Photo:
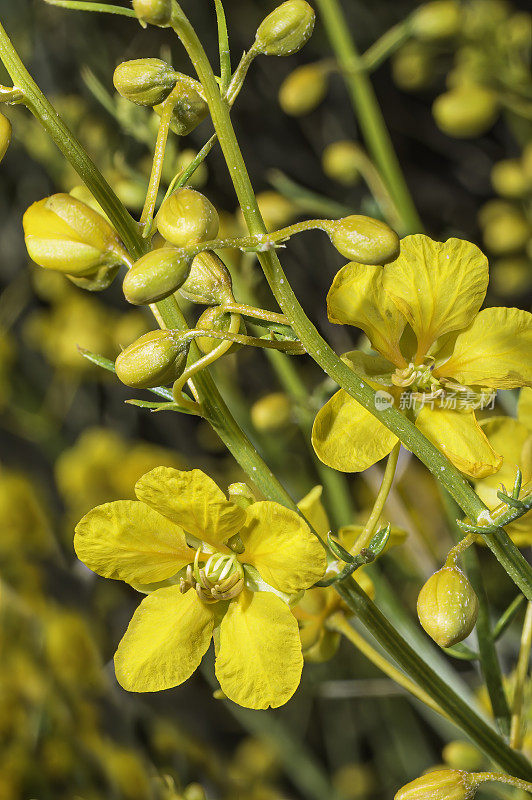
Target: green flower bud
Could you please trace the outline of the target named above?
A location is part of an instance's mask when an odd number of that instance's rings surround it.
[[[171,92],[175,85],[178,75],[168,63],[156,58],[144,58],[123,62],[116,67],[113,77],[113,82],[116,89],[121,96],[140,106],[153,106],[163,102]]]
[[[265,55],[282,56],[287,56],[297,52],[306,44],[312,34],[315,21],[315,13],[312,7],[304,0],[286,0],[266,17],[258,28],[253,49],[257,52]]]
[[[443,761],[454,769],[472,771],[477,771],[481,769],[485,762],[484,756],[478,748],[469,742],[461,740],[450,741],[443,749],[442,754]]]
[[[171,0],[133,0],[133,8],[140,22],[145,24],[151,24],[164,27],[170,24],[172,13],[172,7]]]
[[[401,788],[396,794],[394,800],[471,800],[475,793],[477,784],[473,776],[465,772],[457,770],[436,770],[418,778]]]
[[[0,113],[0,160],[1,162],[6,152],[9,145],[11,139],[12,129],[11,123],[7,117]]]
[[[101,268],[113,268],[127,260],[127,255],[117,234],[107,221],[95,210],[68,194],[59,193],[32,204],[25,213],[23,219],[26,246],[29,254],[33,261],[42,267],[80,277],[92,275]]]
[[[251,419],[254,426],[258,431],[265,432],[277,431],[287,426],[292,421],[292,404],[288,396],[281,392],[274,392],[263,397],[254,403],[251,408]]]
[[[505,298],[519,295],[528,291],[530,284],[530,263],[526,257],[522,256],[509,256],[497,260],[492,264],[490,282],[492,289],[496,294]]]
[[[171,130],[179,136],[184,136],[188,134],[205,119],[209,110],[203,93],[203,89],[200,83],[194,79],[180,73],[175,73],[176,77],[174,87],[167,97],[168,102],[173,102],[174,106],[170,124]],[[154,110],[160,117],[165,104],[158,104],[154,106]]]
[[[291,116],[301,116],[311,112],[322,102],[327,92],[328,82],[326,73],[319,65],[309,64],[297,68],[288,75],[281,85],[278,98],[281,107],[285,113]]]
[[[514,199],[519,199],[525,196],[532,188],[532,181],[529,180],[523,168],[523,165],[520,159],[505,159],[495,164],[492,169],[491,174],[491,180],[494,190],[503,197]]]
[[[196,324],[196,328],[207,330],[213,330],[222,332],[226,332],[229,328],[231,320],[231,315],[227,312],[223,312],[219,307],[215,306],[208,309],[201,315]],[[223,341],[212,337],[196,337],[195,341],[198,347],[203,354],[208,354]],[[234,342],[227,352],[233,353],[239,350],[243,345]],[[245,335],[247,330],[244,323],[241,318],[238,333]]]
[[[192,303],[211,305],[217,305],[233,301],[231,276],[220,258],[214,252],[206,251],[199,254],[193,259],[188,277],[179,290],[180,294]]]
[[[345,257],[359,263],[374,265],[382,265],[394,260],[399,255],[399,239],[396,233],[385,222],[361,215],[352,215],[337,221],[333,221],[324,229],[328,234],[334,247]]]
[[[464,640],[472,631],[476,623],[478,611],[478,601],[471,585],[464,574],[455,566],[445,566],[430,577],[422,588],[417,601],[417,611],[421,625],[431,638],[441,647],[449,647]]]
[[[478,136],[486,132],[494,123],[498,113],[498,104],[496,94],[488,89],[478,85],[468,85],[464,84],[450,90],[436,98],[432,108],[433,115],[437,126],[445,133],[456,138],[470,138]]]
[[[350,186],[356,184],[360,177],[361,149],[356,142],[348,140],[341,140],[328,145],[323,152],[322,161],[323,170],[327,176],[345,185]]]
[[[207,198],[195,190],[185,187],[176,190],[164,201],[156,217],[156,222],[159,233],[169,242],[179,247],[183,247],[214,239],[218,233],[219,221],[217,211]]]
[[[460,4],[454,0],[432,0],[414,11],[412,17],[412,30],[415,36],[423,40],[432,41],[448,38],[456,35],[460,31],[461,15]]]
[[[501,214],[490,220],[484,229],[483,234],[484,243],[487,249],[496,255],[500,255],[517,252],[525,247],[531,234],[531,228],[529,223],[519,209],[515,208],[507,213]]]
[[[126,274],[123,284],[123,290],[126,300],[135,305],[144,305],[156,302],[167,297],[177,290],[187,278],[190,269],[191,259],[185,252],[176,248],[161,248],[151,252],[140,258]]]
[[[183,345],[172,332],[165,330],[155,330],[144,335],[121,352],[115,361],[116,374],[120,381],[128,386],[139,389],[151,388],[168,384],[176,380],[182,373],[186,364],[188,346]]]

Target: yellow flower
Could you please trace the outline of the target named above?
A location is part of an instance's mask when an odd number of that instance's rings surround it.
[[[532,388],[523,388],[520,393],[517,419],[506,417],[491,417],[482,423],[482,429],[491,444],[503,457],[503,464],[496,476],[488,476],[474,483],[474,489],[491,511],[502,503],[497,494],[502,485],[511,493],[515,478],[517,465],[522,471],[523,485],[532,480]],[[532,544],[532,510],[505,528],[516,545],[523,548]]]
[[[123,580],[148,594],[136,611],[114,657],[117,679],[126,690],[141,692],[160,690],[180,685],[194,673],[214,636],[217,678],[226,697],[242,705],[258,709],[283,705],[293,694],[299,684],[303,661],[297,623],[287,603],[290,596],[307,588],[321,578],[326,568],[325,551],[299,515],[271,501],[254,502],[245,509],[230,502],[216,484],[200,470],[184,471],[159,466],[138,479],[135,489],[138,500],[107,503],[92,510],[78,524],[74,541],[77,556],[94,571],[105,577]]]
[[[376,405],[397,405],[415,420],[416,426],[466,475],[479,479],[499,471],[503,459],[493,448],[476,420],[475,411],[491,402],[494,390],[532,385],[532,315],[526,311],[510,308],[487,308],[479,312],[488,284],[488,263],[481,251],[471,243],[453,238],[444,243],[435,242],[423,234],[403,238],[399,258],[383,267],[371,267],[352,262],[343,267],[336,276],[327,298],[329,319],[335,323],[352,325],[362,329],[379,355],[370,355],[355,351],[343,356],[354,371],[377,389]],[[340,471],[362,471],[388,454],[399,439],[345,391],[340,389],[317,414],[313,429],[313,445],[322,462]]]

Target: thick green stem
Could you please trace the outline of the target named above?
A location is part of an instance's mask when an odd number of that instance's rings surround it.
[[[384,649],[413,680],[432,697],[463,731],[496,763],[507,772],[527,780],[532,779],[532,766],[523,755],[512,750],[493,730],[490,726],[477,717],[470,707],[454,694],[436,672],[432,670],[404,640],[400,641],[396,631],[356,582],[351,579],[346,579],[337,587],[341,596],[355,612],[360,620],[371,632]]]
[[[489,511],[461,474],[419,430],[399,410],[392,407],[382,410],[376,408],[375,391],[349,368],[333,351],[306,315],[291,287],[276,254],[272,250],[256,254],[277,301],[309,355],[320,365],[322,369],[374,416],[395,433],[407,448],[415,453],[453,497],[470,519],[481,520]],[[196,70],[198,77],[204,88],[212,119],[250,235],[267,233],[258,207],[252,185],[231,122],[229,108],[221,96],[213,71],[197,35],[179,6],[174,2],[174,28],[181,39]],[[497,533],[485,535],[485,540],[502,565],[528,599],[532,599],[532,568],[501,528]]]
[[[525,707],[525,689],[530,660],[530,656],[532,645],[532,603],[528,602],[521,638],[521,643],[518,661],[515,673],[515,684],[512,705],[511,736],[510,740],[511,746],[517,749],[522,748],[523,732],[523,722]]]
[[[390,193],[402,216],[405,233],[413,233],[422,231],[422,224],[412,199],[403,175],[370,80],[365,70],[364,63],[356,48],[348,24],[338,0],[316,0],[331,44],[344,75],[345,82],[368,149],[387,186]]]

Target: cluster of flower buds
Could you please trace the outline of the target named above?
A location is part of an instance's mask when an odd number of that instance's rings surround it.
[[[156,223],[159,232],[173,247],[166,246],[152,251],[139,259],[128,272],[124,279],[123,288],[126,299],[134,305],[145,305],[164,299],[181,287],[188,278],[193,260],[184,247],[213,239],[218,231],[219,219],[215,209],[207,198],[195,190],[186,187],[175,190],[163,203],[156,217]]]
[[[152,107],[160,117],[167,104],[172,104],[170,127],[177,135],[184,136],[191,132],[208,115],[208,107],[201,84],[189,76],[176,72],[168,63],[156,58],[143,58],[123,62],[116,67],[113,78],[115,88],[122,97],[140,106]]]
[[[478,599],[470,583],[458,567],[454,565],[446,565],[430,577],[422,588],[417,601],[417,608],[418,616],[422,626],[431,638],[441,647],[450,647],[464,640],[472,631],[476,623],[478,612]]]
[[[253,48],[255,52],[272,56],[287,56],[296,53],[306,44],[313,32],[315,20],[315,13],[312,7],[304,0],[286,0],[266,17],[258,28]]]
[[[116,232],[102,215],[83,202],[66,193],[59,193],[32,204],[25,213],[23,219],[26,246],[31,259],[41,267],[63,273],[76,283],[89,290],[97,290],[105,288],[110,284],[120,266],[128,263],[129,257]]]
[[[2,161],[11,140],[12,128],[10,121],[2,114],[0,114],[0,161]]]

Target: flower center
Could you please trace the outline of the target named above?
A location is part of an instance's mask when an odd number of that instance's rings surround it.
[[[448,378],[436,378],[432,372],[435,366],[434,359],[429,358],[426,362],[420,365],[416,365],[412,362],[405,368],[397,368],[391,376],[392,383],[396,386],[408,389],[408,393],[403,396],[400,404],[402,408],[413,407],[437,400],[440,407],[461,411],[480,409],[493,404],[494,394],[491,390],[480,387],[473,388],[461,384]]]
[[[194,563],[188,565],[185,576],[180,579],[180,591],[184,593],[193,587],[201,600],[206,603],[214,603],[219,601],[232,599],[242,592],[244,584],[244,572],[241,564],[238,560],[236,554],[227,554],[215,553],[208,558],[204,565],[200,567],[201,547],[196,552]]]

